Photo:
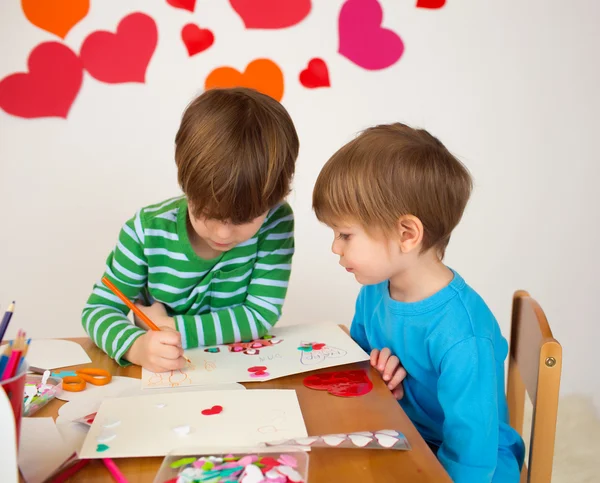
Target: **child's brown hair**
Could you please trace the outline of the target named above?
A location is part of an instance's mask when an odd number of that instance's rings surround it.
[[[248,88],[210,89],[191,102],[184,113],[175,141],[175,158],[178,170],[178,181],[188,199],[194,215],[231,222],[237,224],[249,222],[266,212],[286,197],[289,192],[299,148],[299,140],[293,123],[288,113],[280,103],[268,96]]]
[[[434,247],[442,259],[453,230],[460,221],[472,190],[472,179],[466,167],[446,149],[440,141],[425,130],[415,129],[400,123],[381,125],[367,129],[335,153],[325,165],[319,175],[313,191],[313,205],[317,218],[330,226],[343,221],[358,222],[370,235],[379,232],[389,236],[396,232],[399,218],[404,215],[412,215],[420,219],[424,230],[422,252]]]

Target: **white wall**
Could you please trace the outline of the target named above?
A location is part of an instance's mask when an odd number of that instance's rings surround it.
[[[359,130],[372,124],[399,120],[429,129],[470,167],[477,185],[469,208],[450,245],[447,260],[486,298],[507,336],[512,291],[521,287],[530,291],[544,306],[555,334],[564,346],[563,392],[592,392],[600,405],[600,380],[594,368],[600,325],[598,246],[600,242],[598,143],[600,100],[599,31],[600,3],[593,0],[503,2],[452,0],[439,12],[414,8],[415,1],[383,0],[385,25],[400,33],[407,48],[401,61],[379,73],[362,70],[337,54],[337,14],[343,0],[314,0],[312,14],[297,27],[279,31],[247,31],[226,1],[199,0],[194,15],[169,7],[164,1],[92,1],[90,14],[68,34],[66,42],[76,53],[87,34],[96,29],[113,29],[123,16],[138,9],[155,17],[159,31],[158,47],[148,71],[146,84],[107,85],[87,76],[67,121],[52,119],[23,120],[0,112],[0,301],[3,310],[13,298],[19,304],[9,335],[22,326],[34,337],[83,336],[79,316],[92,285],[100,276],[121,224],[141,206],[178,194],[172,144],[183,107],[202,87],[206,75],[217,66],[230,65],[242,70],[254,58],[269,57],[281,65],[286,81],[283,102],[294,119],[302,142],[292,202],[297,216],[297,253],[284,318],[286,324],[324,320],[350,322],[358,286],[329,251],[331,233],[317,223],[310,206],[312,186],[322,165],[332,153]],[[0,77],[26,69],[27,54],[37,43],[56,38],[28,24],[17,0],[0,2]],[[188,59],[178,33],[189,20],[214,30],[216,42],[208,51]],[[297,82],[298,73],[312,56],[322,56],[329,65],[332,89],[307,90]]]

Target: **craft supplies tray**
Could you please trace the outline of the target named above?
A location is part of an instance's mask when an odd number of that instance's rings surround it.
[[[62,381],[60,378],[48,377],[44,385],[42,382],[43,376],[35,374],[27,374],[25,383],[24,404],[23,415],[26,417],[34,414],[57,396],[62,390]],[[37,389],[35,395],[33,395],[33,388]]]
[[[233,448],[229,451],[215,451],[195,450],[191,448],[184,448],[173,451],[166,456],[155,478],[154,483],[209,482],[266,481],[276,483],[299,482],[308,482],[309,453],[292,447],[280,447],[276,448],[259,447],[255,448]]]

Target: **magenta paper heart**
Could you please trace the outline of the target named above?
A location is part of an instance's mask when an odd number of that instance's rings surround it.
[[[386,68],[397,62],[404,52],[404,45],[401,38],[393,31],[382,27],[383,12],[381,6],[377,0],[348,0],[342,7],[338,20],[339,32],[339,53],[357,65],[368,70],[378,70]]]

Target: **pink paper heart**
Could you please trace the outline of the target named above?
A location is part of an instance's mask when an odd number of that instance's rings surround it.
[[[397,62],[404,52],[404,45],[402,39],[393,31],[382,27],[383,12],[381,6],[377,0],[348,0],[342,7],[338,20],[339,32],[339,53],[357,65],[368,70],[378,70],[386,68]]]

